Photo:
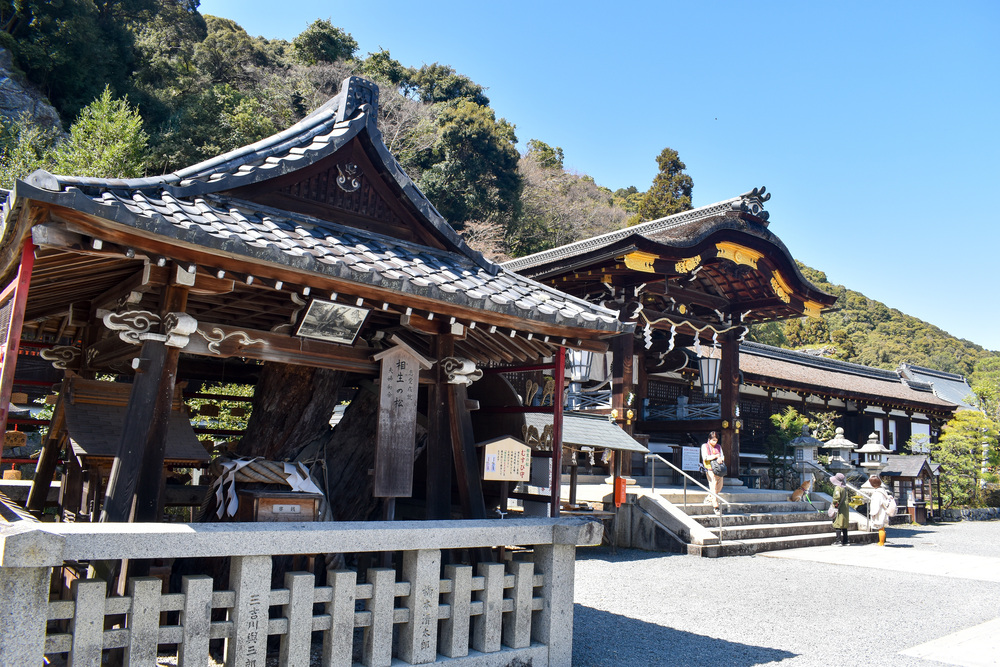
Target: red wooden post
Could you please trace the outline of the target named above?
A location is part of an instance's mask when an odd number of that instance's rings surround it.
[[[560,512],[561,455],[562,443],[563,412],[565,369],[566,349],[560,346],[557,351],[554,370],[555,388],[553,399],[553,422],[552,467],[550,516],[554,518],[559,516]]]
[[[0,360],[0,432],[5,432],[14,381],[14,373],[16,365],[28,291],[35,257],[34,253],[35,247],[29,238],[23,247],[20,265],[16,279],[0,294],[0,305],[9,299],[13,301],[8,324],[5,334]]]

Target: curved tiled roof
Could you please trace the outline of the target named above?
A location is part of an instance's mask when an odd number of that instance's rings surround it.
[[[904,363],[899,366],[899,371],[908,382],[919,382],[932,385],[935,395],[956,405],[961,409],[979,409],[967,399],[972,396],[973,392],[965,377],[961,375],[916,366],[911,364]]]
[[[354,76],[346,81],[339,95],[288,130],[251,145],[162,177],[135,179],[104,179],[58,176],[39,171],[17,184],[4,206],[4,237],[10,236],[14,210],[27,198],[74,209],[115,225],[209,251],[274,264],[492,312],[498,312],[526,320],[610,332],[631,330],[632,326],[618,321],[616,312],[583,301],[508,271],[469,248],[412,182],[386,148],[375,125],[378,87]],[[393,178],[409,202],[446,249],[440,250],[364,230],[227,196],[227,192],[299,170],[327,157],[355,137],[362,137],[381,159],[381,167]]]
[[[922,405],[935,410],[951,410],[955,405],[935,396],[929,384],[903,382],[896,372],[807,354],[752,342],[746,342],[741,345],[740,368],[745,375],[783,381],[798,387],[815,388],[818,393],[831,392],[839,394],[889,402],[902,402]]]

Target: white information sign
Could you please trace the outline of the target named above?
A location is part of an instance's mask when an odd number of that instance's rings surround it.
[[[503,438],[503,439],[485,444],[485,453],[484,480],[511,481],[528,481],[530,477],[531,461],[531,448],[511,438]]]
[[[681,467],[683,471],[698,471],[700,468],[700,447],[686,447],[682,447],[682,465]]]

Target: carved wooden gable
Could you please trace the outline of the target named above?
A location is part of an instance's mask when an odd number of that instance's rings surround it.
[[[435,247],[442,247],[408,204],[394,181],[372,162],[359,139],[355,138],[335,153],[311,165],[264,182],[233,191],[235,196],[286,210],[302,213],[325,220]]]

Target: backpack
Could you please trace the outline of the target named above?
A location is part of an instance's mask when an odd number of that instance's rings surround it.
[[[893,495],[888,494],[888,501],[886,509],[886,515],[890,518],[896,515],[898,507],[897,503]]]

